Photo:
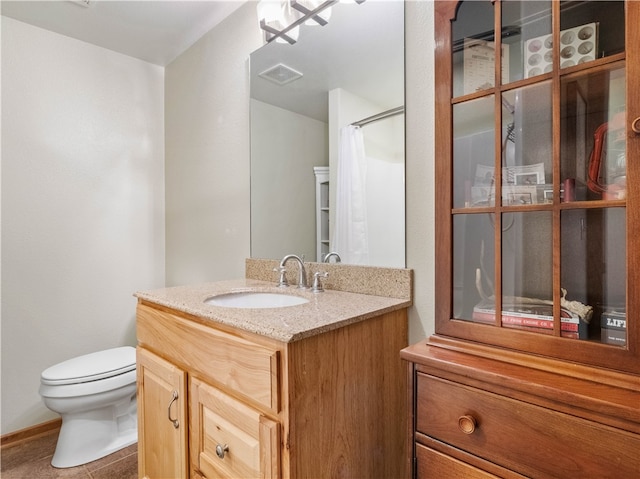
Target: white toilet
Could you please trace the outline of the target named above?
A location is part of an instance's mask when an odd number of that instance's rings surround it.
[[[136,363],[136,352],[134,347],[120,347],[85,355],[62,362],[51,367],[42,372],[39,392],[48,408],[62,416],[62,424],[55,451],[51,464],[59,469],[81,465],[98,459],[137,442]]]

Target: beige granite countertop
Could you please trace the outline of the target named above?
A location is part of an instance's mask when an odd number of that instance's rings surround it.
[[[213,321],[285,342],[295,341],[389,312],[408,307],[412,304],[410,298],[396,298],[327,289],[321,293],[314,293],[309,290],[300,290],[293,286],[286,288],[278,288],[271,282],[253,279],[240,279],[185,286],[174,287],[134,293],[137,298]],[[264,308],[260,309],[230,308],[211,305],[204,302],[208,298],[225,293],[248,290],[290,294],[307,298],[308,302],[304,304],[279,308]]]

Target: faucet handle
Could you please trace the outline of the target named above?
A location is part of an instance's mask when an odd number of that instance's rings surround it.
[[[319,293],[324,291],[323,285],[322,284],[320,280],[321,277],[325,277],[324,278],[328,277],[329,273],[325,272],[317,272],[315,273],[314,274],[314,279],[312,289],[311,289],[313,293]]]
[[[278,272],[279,274],[279,278],[277,286],[280,287],[288,287],[289,285],[285,275],[286,275],[286,268],[284,267],[278,267],[273,269],[274,272]]]

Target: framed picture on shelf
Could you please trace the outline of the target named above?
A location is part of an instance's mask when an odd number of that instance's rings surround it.
[[[502,193],[502,197],[503,205],[508,206],[517,206],[537,203],[537,185],[524,185],[522,186],[503,186]]]
[[[515,185],[532,185],[539,184],[544,182],[544,174],[541,181],[539,172],[535,172],[531,173],[526,172],[524,173],[514,173],[514,179]]]

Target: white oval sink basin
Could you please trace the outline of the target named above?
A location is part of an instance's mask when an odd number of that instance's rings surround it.
[[[264,292],[232,292],[208,298],[204,302],[211,305],[232,308],[279,308],[303,304],[309,301],[302,297],[293,295]]]

